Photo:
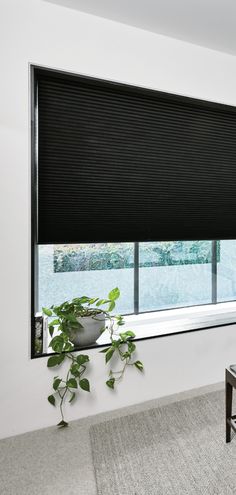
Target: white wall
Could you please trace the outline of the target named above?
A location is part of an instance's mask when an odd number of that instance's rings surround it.
[[[156,35],[140,30],[80,13],[39,0],[0,0],[1,71],[0,78],[1,184],[0,205],[1,225],[0,264],[1,293],[0,302],[1,306],[0,405],[0,436],[4,437],[54,424],[58,418],[57,412],[47,403],[46,398],[50,390],[51,378],[55,372],[48,373],[45,359],[29,360],[30,310],[30,169],[29,152],[29,100],[28,67],[29,62],[91,75],[236,105],[236,65],[234,57]],[[91,378],[93,385],[93,394],[81,393],[81,400],[68,410],[68,417],[74,419],[106,410],[120,407],[183,390],[223,380],[225,365],[236,360],[236,327],[226,327],[182,335],[139,342],[140,356],[145,364],[146,371],[143,377],[132,369],[125,381],[114,394],[104,386],[103,356],[95,350],[90,353],[93,359]]]

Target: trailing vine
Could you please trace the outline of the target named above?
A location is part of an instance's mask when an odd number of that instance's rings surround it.
[[[112,312],[115,309],[116,301],[120,296],[120,292],[118,288],[114,288],[109,294],[107,299],[94,298],[90,298],[86,296],[75,298],[70,302],[66,301],[58,306],[53,305],[49,308],[43,308],[43,312],[50,318],[55,317],[49,324],[49,332],[52,339],[49,344],[55,354],[49,357],[47,363],[48,368],[58,367],[66,360],[69,364],[69,368],[64,379],[58,376],[54,376],[52,385],[53,389],[53,393],[48,396],[49,403],[54,406],[58,405],[61,416],[61,420],[58,424],[59,427],[69,426],[64,417],[64,407],[66,400],[70,403],[74,401],[78,392],[79,388],[90,393],[90,381],[84,376],[86,371],[89,358],[87,354],[74,354],[75,347],[71,340],[71,332],[78,329],[83,326],[77,319],[86,316],[90,316],[95,319],[98,314],[104,314],[106,321],[106,325],[101,331],[107,330],[110,338],[110,344],[100,352],[105,353],[105,362],[107,363],[116,355],[121,363],[122,368],[117,371],[110,369],[108,379],[105,384],[113,390],[117,382],[121,381],[128,366],[135,366],[139,371],[143,371],[143,365],[141,361],[133,359],[136,347],[133,341],[135,334],[130,330],[118,333],[119,328],[124,325],[124,318],[120,315],[113,315]],[[107,310],[99,308],[104,305],[107,306]]]
[[[136,349],[136,345],[132,340],[136,336],[133,331],[129,330],[124,332],[119,332],[118,335],[114,334],[114,327],[116,324],[118,328],[119,327],[125,324],[123,317],[119,315],[117,316],[112,316],[108,315],[109,321],[107,328],[109,332],[111,345],[99,352],[105,353],[105,360],[106,364],[112,359],[113,355],[116,355],[121,363],[122,367],[121,369],[115,371],[110,368],[109,374],[109,378],[106,382],[106,385],[110,388],[114,389],[116,383],[120,382],[124,375],[125,371],[128,366],[132,366],[136,367],[139,371],[143,371],[143,363],[138,360],[132,360],[134,354]]]

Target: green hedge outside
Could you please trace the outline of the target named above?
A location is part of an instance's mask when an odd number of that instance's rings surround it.
[[[68,272],[98,270],[107,270],[116,269],[133,268],[134,264],[134,243],[115,243],[108,243],[104,244],[68,245],[60,245],[54,246],[54,273],[64,272]],[[176,241],[172,242],[140,243],[139,253],[140,267],[152,267],[212,263],[212,245],[211,241]],[[220,259],[220,241],[217,241],[217,263]]]

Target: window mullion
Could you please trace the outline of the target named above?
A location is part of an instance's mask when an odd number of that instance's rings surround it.
[[[212,271],[212,303],[215,304],[217,303],[217,242],[218,241],[214,240],[212,242],[212,265],[211,263]]]
[[[140,243],[136,242],[134,244],[134,314],[138,314],[139,312],[139,244]]]

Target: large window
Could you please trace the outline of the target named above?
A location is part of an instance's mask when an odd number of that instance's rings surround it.
[[[212,238],[232,239],[234,219],[234,185],[236,148],[235,143],[235,108],[155,91],[32,66],[31,70],[32,176],[32,355],[36,354],[35,336],[48,328],[41,314],[43,306],[49,307],[82,295],[106,297],[112,288],[119,287],[121,295],[116,308],[119,313],[130,316],[126,321],[139,325],[141,320],[146,322],[152,319],[154,336],[161,332],[159,320],[168,318],[176,321],[175,314],[211,313],[213,326],[215,314],[223,311],[221,302],[236,300],[236,271],[234,267],[236,240],[211,241]],[[142,339],[150,330],[150,323],[149,330],[143,327]],[[189,241],[172,241],[179,237]]]
[[[36,334],[33,339],[33,355],[51,351],[47,346],[49,337],[46,329],[46,346],[43,351],[39,344],[37,337],[37,320],[43,307],[49,307],[54,304],[58,305],[67,300],[84,295],[105,298],[111,289],[118,286],[122,294],[117,304],[117,312],[124,315],[128,315],[159,311],[160,318],[163,319],[163,310],[201,306],[210,310],[218,303],[227,302],[236,300],[236,240],[229,241],[184,241],[166,242],[83,244],[57,245],[37,245],[35,288],[36,299],[35,306],[37,317],[35,322]],[[151,327],[145,321],[145,327],[139,338],[143,338],[168,333],[165,323],[163,328],[159,323]],[[185,320],[179,322],[178,331],[185,331],[182,324],[189,323],[189,312],[186,320],[186,310],[180,309],[177,318],[183,316]],[[174,331],[178,322],[174,313],[170,311],[170,320],[176,321]],[[213,311],[211,326],[217,324]],[[104,344],[103,340],[99,339],[98,345]],[[221,308],[217,305],[217,311],[221,313]],[[204,328],[199,322],[197,328]]]
[[[121,291],[121,297],[116,310],[123,314],[128,314],[215,303],[236,300],[236,241],[177,241],[174,242],[102,244],[66,245],[58,245],[38,246],[38,292],[37,311],[41,310],[42,306],[49,306],[80,295],[88,295],[105,297],[113,287],[118,286]]]

